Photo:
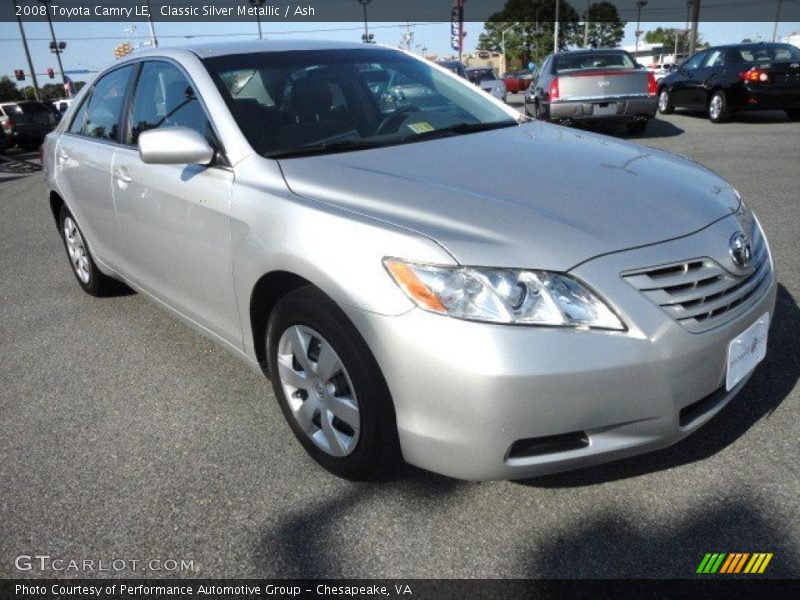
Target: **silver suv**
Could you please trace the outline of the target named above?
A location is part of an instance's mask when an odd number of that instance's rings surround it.
[[[261,42],[146,51],[114,64],[85,89],[45,145],[44,160],[52,210],[78,283],[89,295],[111,294],[123,283],[148,296],[268,376],[289,426],[311,456],[333,474],[360,479],[380,476],[400,458],[429,470],[464,479],[522,478],[612,460],[673,444],[708,421],[739,392],[764,353],[776,287],[768,244],[755,217],[732,187],[704,167],[667,153],[545,123],[533,123],[447,70],[392,48],[347,44]]]

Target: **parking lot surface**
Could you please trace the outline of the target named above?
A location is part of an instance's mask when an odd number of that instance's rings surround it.
[[[677,114],[655,120],[640,143],[690,156],[731,181],[758,215],[771,241],[780,286],[767,357],[740,396],[706,426],[682,442],[663,451],[589,469],[521,482],[465,483],[404,467],[393,481],[375,484],[350,483],[330,476],[308,458],[285,424],[268,381],[137,294],[99,300],[85,295],[74,280],[51,217],[41,173],[0,173],[0,577],[82,575],[76,572],[18,571],[13,564],[18,555],[44,554],[63,559],[193,561],[193,570],[169,572],[127,568],[111,574],[131,576],[261,577],[692,577],[705,552],[774,552],[765,576],[800,576],[800,426],[800,308],[800,123],[789,123],[781,113],[747,115],[729,124],[714,125],[701,116]],[[622,129],[608,128],[603,132],[622,136]]]

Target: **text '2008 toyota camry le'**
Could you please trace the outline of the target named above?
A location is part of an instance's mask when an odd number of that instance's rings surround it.
[[[687,159],[602,136],[524,119],[513,110],[443,69],[395,49],[350,44],[259,42],[144,51],[102,72],[46,141],[44,160],[52,209],[79,285],[91,295],[109,294],[120,281],[149,296],[268,375],[291,430],[313,458],[336,475],[360,480],[385,474],[399,458],[426,469],[462,479],[514,479],[582,467],[667,446],[702,426],[739,392],[764,354],[776,289],[770,250],[758,221],[733,188],[713,173]]]

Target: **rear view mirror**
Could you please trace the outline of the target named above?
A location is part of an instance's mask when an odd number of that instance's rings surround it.
[[[140,134],[138,141],[139,154],[142,161],[149,164],[192,164],[207,165],[211,163],[215,154],[214,150],[203,136],[194,130],[184,127],[169,127],[149,130]]]

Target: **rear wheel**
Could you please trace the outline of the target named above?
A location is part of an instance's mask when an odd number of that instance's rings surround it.
[[[787,115],[790,120],[800,120],[800,109],[786,109],[785,111]]]
[[[662,88],[659,94],[658,107],[659,112],[663,114],[668,114],[673,113],[675,108],[670,96],[669,92],[666,88]]]
[[[641,121],[633,121],[626,123],[626,132],[630,135],[640,135],[644,134],[648,126],[648,120],[643,120]]]
[[[115,294],[125,289],[124,284],[105,275],[99,271],[91,255],[83,234],[66,206],[62,204],[59,221],[61,234],[73,273],[84,291],[92,296],[101,297]]]
[[[714,123],[721,123],[726,121],[731,117],[728,109],[727,100],[724,92],[720,91],[715,91],[711,97],[708,104],[708,115],[710,120]]]
[[[375,479],[387,474],[396,463],[400,454],[393,403],[380,370],[366,343],[338,306],[314,286],[306,286],[291,293],[278,302],[271,314],[267,328],[267,353],[273,387],[283,413],[294,434],[312,458],[333,474],[353,480]]]

